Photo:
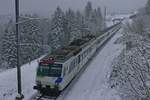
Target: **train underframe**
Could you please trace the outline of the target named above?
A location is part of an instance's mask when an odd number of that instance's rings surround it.
[[[51,86],[42,87],[42,85],[39,85],[32,87],[37,90],[38,90],[38,93],[39,91],[41,95],[46,96],[52,96],[56,97],[60,95],[61,91],[59,90],[58,86],[56,86],[53,88],[49,87]]]

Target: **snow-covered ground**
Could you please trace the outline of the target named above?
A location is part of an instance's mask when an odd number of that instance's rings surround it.
[[[120,98],[117,94],[117,92],[109,87],[108,80],[111,70],[111,64],[114,58],[118,56],[121,52],[123,48],[123,46],[118,44],[114,44],[114,43],[121,35],[122,30],[120,30],[108,43],[99,53],[94,59],[91,63],[87,68],[84,73],[79,79],[73,87],[69,92],[67,96],[66,96],[64,100],[120,100]]]
[[[111,89],[108,85],[108,82],[107,82],[109,75],[111,71],[111,64],[114,58],[119,55],[123,47],[123,46],[118,44],[114,44],[115,41],[122,35],[119,33],[123,31],[121,29],[106,45],[97,55],[84,72],[73,87],[71,89],[68,93],[64,100],[119,100],[119,96],[116,95],[116,91]],[[0,100],[14,100],[15,97],[17,93],[17,87],[16,68],[15,68],[0,73]],[[37,64],[37,59],[29,64],[24,65],[22,68],[22,87],[23,93],[25,97],[25,100],[27,100],[36,92],[33,90],[34,82],[35,84],[35,79]]]
[[[0,74],[0,100],[15,100],[15,97],[17,93],[17,76],[16,72],[17,74],[16,68],[12,69],[10,69],[1,73]],[[24,96],[25,96],[25,100],[26,99],[32,95],[33,95],[35,91],[33,90],[33,86],[35,82],[36,69],[37,65],[37,61],[36,60],[34,61],[29,64],[24,65],[22,68],[22,87],[24,88],[22,88]]]

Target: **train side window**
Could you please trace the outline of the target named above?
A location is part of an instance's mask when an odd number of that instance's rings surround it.
[[[70,62],[69,73],[75,68],[75,58],[74,60],[72,60],[71,64]]]
[[[84,58],[84,53],[82,53],[81,56],[81,62]]]
[[[78,63],[78,59],[76,57],[75,61],[75,65],[79,64]]]
[[[81,60],[81,56],[79,54],[78,58],[78,62],[79,64]]]
[[[64,77],[66,74],[66,67],[64,67],[63,74]]]

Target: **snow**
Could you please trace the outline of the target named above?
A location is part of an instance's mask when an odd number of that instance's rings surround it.
[[[120,30],[108,43],[97,55],[84,72],[73,87],[71,89],[67,95],[66,95],[64,100],[120,100],[119,96],[116,94],[117,92],[109,87],[109,85],[107,81],[111,71],[111,64],[114,58],[119,55],[123,47],[123,46],[118,44],[114,44],[114,42],[121,36],[120,32],[123,30]],[[14,99],[17,94],[17,87],[16,68],[15,68],[0,73],[0,100],[14,100]],[[23,65],[22,70],[22,88],[25,99],[23,100],[28,100],[36,91],[33,90],[33,87],[35,83],[35,79],[37,64],[37,60],[33,61],[29,64]]]
[[[121,100],[119,96],[117,95],[117,91],[114,90],[109,87],[108,80],[111,70],[111,64],[114,58],[118,56],[121,52],[123,48],[123,46],[118,44],[114,44],[115,41],[122,35],[119,33],[123,31],[121,29],[108,43],[99,53],[87,68],[84,73],[79,79],[73,87],[69,92],[67,96],[66,96],[64,100]]]
[[[4,72],[0,73],[0,80],[1,78],[0,83],[0,100],[14,100],[16,95],[17,95],[17,76],[16,72],[17,74],[16,68],[12,69],[10,69]],[[36,69],[37,65],[37,61],[36,60],[34,61],[29,64],[23,65],[21,69],[22,73],[22,87],[24,88],[22,88],[24,96],[27,97],[33,96],[32,95],[36,92],[33,89],[33,88],[35,81]],[[26,97],[25,99],[27,99]]]
[[[107,15],[106,18],[106,26],[109,27],[115,24],[113,21],[113,19],[124,19],[124,21],[122,21],[123,23],[130,22],[132,20],[128,18],[133,14],[131,13],[128,14],[121,14]],[[125,20],[126,20],[126,21],[125,22]]]

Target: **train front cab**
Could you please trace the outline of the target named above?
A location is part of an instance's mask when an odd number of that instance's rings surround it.
[[[37,70],[36,85],[35,87],[34,85],[34,89],[36,89],[41,93],[45,95],[54,94],[58,94],[61,90],[61,89],[60,85],[63,79],[62,76],[62,66],[63,66],[62,64],[52,63],[46,63],[40,62],[38,67]]]

